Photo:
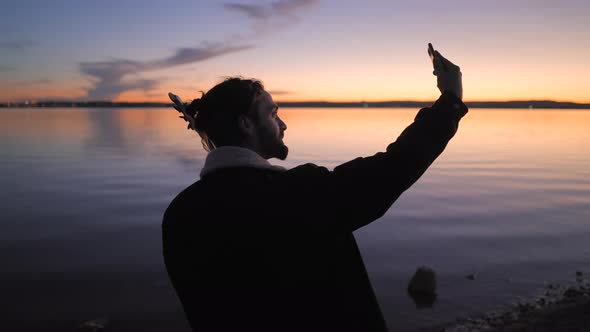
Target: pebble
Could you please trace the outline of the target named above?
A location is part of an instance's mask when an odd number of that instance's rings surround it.
[[[104,331],[109,322],[109,318],[101,318],[97,319],[91,320],[81,323],[78,327],[77,331],[82,332],[99,332]]]
[[[435,271],[430,268],[424,266],[417,269],[410,281],[407,288],[408,294],[415,304],[418,309],[428,308],[432,308],[437,298],[436,289],[437,287]]]
[[[510,331],[516,331],[523,330],[527,327],[526,323],[517,321],[522,318],[533,317],[537,312],[541,312],[545,308],[549,308],[555,305],[580,305],[588,302],[587,296],[590,296],[590,283],[587,282],[582,285],[566,287],[565,285],[550,283],[546,285],[545,295],[534,299],[517,298],[515,305],[508,311],[500,312],[491,312],[482,316],[469,318],[458,321],[453,325],[443,328],[442,331],[484,331],[492,328],[501,329],[510,324]]]
[[[423,266],[424,267],[419,267],[411,279],[408,286],[408,291],[416,293],[431,294],[435,294],[437,285],[436,282],[436,275],[433,269]]]
[[[571,287],[565,291],[563,295],[567,298],[571,298],[583,295],[584,294],[581,290]]]

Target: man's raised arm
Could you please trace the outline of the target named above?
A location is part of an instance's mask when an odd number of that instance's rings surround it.
[[[438,78],[438,85],[443,95],[430,107],[421,109],[416,116],[414,122],[408,126],[394,142],[388,145],[385,152],[381,152],[369,157],[360,157],[340,165],[332,171],[312,164],[306,164],[292,169],[282,175],[284,195],[280,193],[277,197],[292,197],[294,190],[298,195],[298,207],[289,206],[290,202],[276,202],[284,207],[285,214],[288,218],[292,217],[296,227],[304,227],[311,230],[324,231],[344,230],[351,231],[363,226],[382,216],[399,196],[420,178],[431,164],[442,152],[457,130],[459,121],[469,111],[461,100],[462,94],[461,75],[457,66],[451,67],[451,63],[436,52],[434,58],[435,74]]]

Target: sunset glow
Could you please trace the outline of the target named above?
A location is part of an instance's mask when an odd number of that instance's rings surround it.
[[[167,91],[174,91],[186,100],[199,96],[198,90],[207,90],[226,76],[239,75],[261,79],[277,101],[335,101],[434,100],[439,94],[426,51],[428,41],[463,69],[465,101],[544,100],[590,103],[590,26],[586,23],[590,12],[590,2],[580,0],[552,1],[432,1],[325,1],[307,0],[240,2],[246,10],[240,10],[223,1],[178,1],[172,2],[106,1],[84,2],[63,0],[54,2],[22,1],[3,4],[0,13],[0,102],[19,102],[27,100],[79,100],[146,101],[167,102]]]

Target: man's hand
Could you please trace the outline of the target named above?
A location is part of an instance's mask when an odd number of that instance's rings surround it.
[[[429,54],[433,62],[434,69],[433,73],[437,78],[437,86],[442,94],[446,92],[452,93],[460,99],[463,97],[462,80],[462,74],[459,67],[454,64],[442,56],[439,52],[434,50],[431,43],[428,44],[429,50]]]

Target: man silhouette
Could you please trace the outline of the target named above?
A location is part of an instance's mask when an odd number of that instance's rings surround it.
[[[288,170],[268,163],[269,158],[285,159],[289,151],[282,140],[287,127],[278,114],[278,107],[259,81],[236,78],[227,79],[187,106],[171,95],[189,126],[200,134],[205,148],[210,151],[197,181],[176,196],[164,214],[163,225],[163,252],[167,270],[193,331],[386,331],[387,327],[372,288],[353,234],[355,230],[381,217],[399,196],[419,178],[444,149],[457,130],[459,120],[468,112],[463,102],[460,69],[429,47],[442,96],[430,107],[421,109],[414,120],[386,150],[369,157],[354,159],[330,170],[313,164],[305,164]]]

